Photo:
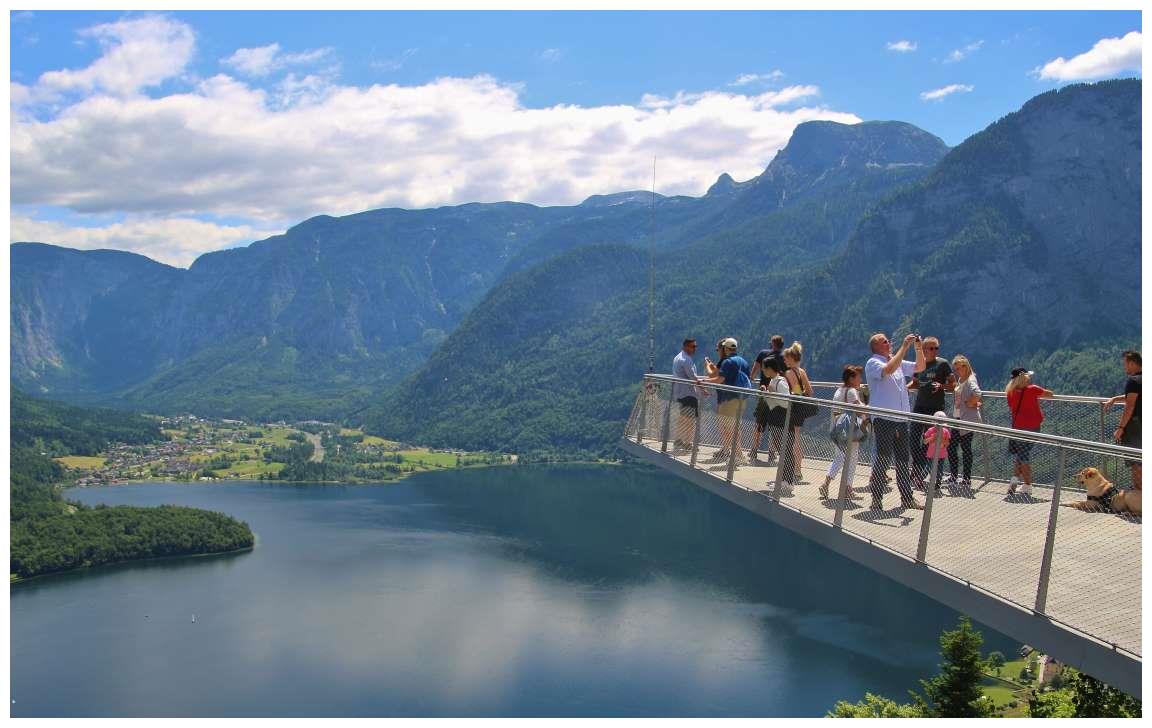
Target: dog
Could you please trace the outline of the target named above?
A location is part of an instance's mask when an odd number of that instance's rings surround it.
[[[1087,466],[1076,475],[1076,480],[1084,486],[1089,500],[1066,504],[1070,507],[1086,511],[1103,511],[1119,513],[1127,512],[1137,516],[1141,516],[1141,490],[1121,490],[1105,479],[1097,468]]]

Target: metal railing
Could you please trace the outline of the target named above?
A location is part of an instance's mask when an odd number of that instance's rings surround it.
[[[1112,442],[1112,434],[1119,425],[1123,405],[1111,406],[1107,404],[1109,398],[1092,396],[1056,394],[1051,398],[1044,398],[1042,407],[1045,413],[1045,430],[1050,433],[1107,443]],[[1005,392],[1001,391],[982,390],[983,403],[981,409],[983,419],[985,423],[1010,426],[1011,420]],[[835,382],[812,381],[812,386],[816,396],[829,400],[841,383]],[[953,393],[947,392],[945,396],[948,403],[945,412],[951,412]],[[909,403],[913,404],[917,394],[913,391],[909,393]]]
[[[998,393],[986,393],[985,422],[977,423],[846,404],[819,397],[773,394],[722,385],[697,385],[698,417],[681,408],[674,398],[674,384],[685,382],[666,375],[646,375],[627,425],[625,437],[745,488],[750,476],[758,482],[757,492],[781,504],[804,502],[803,513],[916,560],[1010,602],[1079,630],[1135,655],[1140,655],[1140,518],[1127,514],[1096,514],[1058,506],[1084,499],[1084,490],[1074,477],[1083,467],[1096,467],[1120,489],[1130,488],[1129,463],[1142,461],[1142,451],[1092,439],[1017,430],[995,423],[1008,420],[987,406]],[[912,432],[941,424],[956,436],[971,433],[972,458],[965,459],[963,446],[955,447],[955,458],[942,457],[909,462],[912,481],[903,483],[902,467],[893,462],[875,462],[875,434],[843,452],[829,437],[834,417],[848,411],[907,424]],[[891,518],[914,520],[917,510],[874,510],[854,500],[903,490],[906,483],[923,509],[918,525],[894,529],[877,539],[875,525]],[[1015,456],[1008,452],[1010,443],[1028,443],[1033,490],[1009,492]],[[757,411],[767,399],[783,406],[785,421],[781,427],[765,426],[757,448]],[[1042,407],[1100,408],[1101,399],[1065,397]],[[1044,423],[1059,432],[1084,419],[1049,414]],[[799,427],[793,427],[798,404],[815,408]],[[731,397],[729,416],[717,413],[717,396]],[[813,496],[832,474],[828,496],[819,500]],[[830,466],[839,453],[844,462],[835,472]],[[971,478],[964,479],[964,460],[969,460]],[[832,385],[814,382],[814,389],[824,392]],[[943,448],[943,435],[938,427],[936,445]],[[910,450],[923,446],[909,439]],[[1106,580],[1099,568],[1108,563]]]

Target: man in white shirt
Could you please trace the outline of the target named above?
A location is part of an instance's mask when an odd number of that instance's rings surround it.
[[[919,337],[915,333],[906,336],[898,351],[893,355],[890,342],[884,333],[876,333],[870,339],[871,356],[864,367],[870,395],[869,407],[894,410],[907,413],[911,411],[905,379],[924,369],[926,361]],[[890,465],[895,467],[897,484],[903,508],[922,510],[923,506],[915,500],[912,490],[912,477],[909,466],[910,446],[908,421],[877,414],[872,416],[876,445],[876,461],[873,466],[870,484],[872,495],[871,510],[882,510],[885,471]],[[902,359],[910,345],[914,346],[916,361],[912,362]]]
[[[674,445],[674,450],[683,450],[690,449],[694,438],[695,422],[699,414],[699,404],[698,395],[708,393],[695,385],[699,379],[693,357],[697,347],[695,339],[687,338],[683,342],[681,351],[674,358],[672,366],[673,376],[691,382],[692,384],[675,383],[673,394],[680,406]]]

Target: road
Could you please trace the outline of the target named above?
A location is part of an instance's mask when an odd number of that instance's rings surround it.
[[[325,451],[321,443],[321,436],[317,434],[304,433],[308,440],[314,447],[314,452],[310,459],[311,462],[323,462]]]

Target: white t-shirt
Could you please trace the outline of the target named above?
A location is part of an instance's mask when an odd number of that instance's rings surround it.
[[[833,402],[847,402],[848,404],[861,405],[863,404],[857,389],[844,386],[840,386],[835,392],[832,399]],[[831,408],[830,429],[834,426],[842,411],[836,408]]]

